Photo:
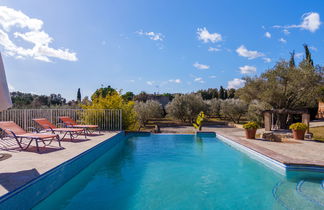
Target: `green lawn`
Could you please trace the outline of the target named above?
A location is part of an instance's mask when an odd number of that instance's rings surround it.
[[[318,127],[310,128],[310,132],[313,133],[313,139],[315,140],[324,141],[324,126],[320,127]]]

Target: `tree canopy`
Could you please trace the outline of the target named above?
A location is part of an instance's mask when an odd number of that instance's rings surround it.
[[[101,97],[105,98],[108,95],[113,95],[117,93],[116,89],[112,88],[110,85],[106,87],[102,87],[96,90],[91,97],[91,100],[95,100],[97,98]]]
[[[296,67],[291,57],[289,62],[282,60],[278,62],[275,66],[262,74],[258,77],[248,77],[244,78],[246,82],[244,87],[238,90],[237,94],[240,98],[249,103],[254,100],[265,102],[274,109],[302,109],[315,107],[317,105],[317,101],[320,96],[320,88],[323,84],[323,68],[319,66],[314,66],[306,44],[305,50],[306,58]],[[287,127],[285,125],[281,125],[282,128]]]

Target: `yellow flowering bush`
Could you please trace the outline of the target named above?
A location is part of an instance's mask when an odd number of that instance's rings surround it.
[[[307,130],[307,128],[308,128],[306,124],[302,123],[295,123],[290,125],[289,129],[294,130]]]
[[[85,113],[83,116],[83,121],[88,122],[86,123],[91,123],[91,119],[94,119],[94,115],[98,116],[102,116],[104,115],[99,115],[91,111],[91,110],[96,109],[121,109],[122,111],[122,121],[123,129],[126,130],[134,130],[138,127],[137,122],[136,113],[134,110],[134,102],[132,101],[128,101],[124,100],[120,94],[117,91],[110,94],[108,94],[104,97],[100,95],[98,96],[92,97],[92,101],[91,104],[87,105],[82,105],[82,108],[90,111],[85,111]],[[101,119],[104,120],[109,120],[107,119]]]

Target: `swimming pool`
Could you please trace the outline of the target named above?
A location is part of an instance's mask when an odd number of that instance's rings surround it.
[[[303,209],[317,209],[324,208],[324,189],[320,179],[302,179],[291,177],[289,179],[243,153],[234,149],[222,141],[212,136],[198,137],[194,135],[151,135],[147,136],[135,136],[125,139],[90,165],[36,206],[34,209],[284,209],[288,208]]]

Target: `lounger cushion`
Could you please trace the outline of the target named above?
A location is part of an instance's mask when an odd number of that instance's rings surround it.
[[[32,138],[42,139],[53,138],[57,137],[57,135],[56,134],[52,134],[36,133],[24,133],[26,134],[17,135],[17,137]]]
[[[84,130],[80,128],[54,128],[56,129],[51,129],[55,131],[70,132],[81,132]]]
[[[6,132],[7,134],[12,135],[10,131],[9,130],[13,131],[16,135],[23,134],[24,134],[27,132],[18,125],[15,122],[11,121],[3,121],[1,122],[0,123],[0,128]]]
[[[40,118],[36,119],[33,119],[33,121],[34,121],[40,125],[41,127],[45,129],[52,128],[52,129],[56,128],[58,128],[49,121],[45,118]]]
[[[79,128],[98,128],[98,126],[96,125],[73,125],[70,127]]]

